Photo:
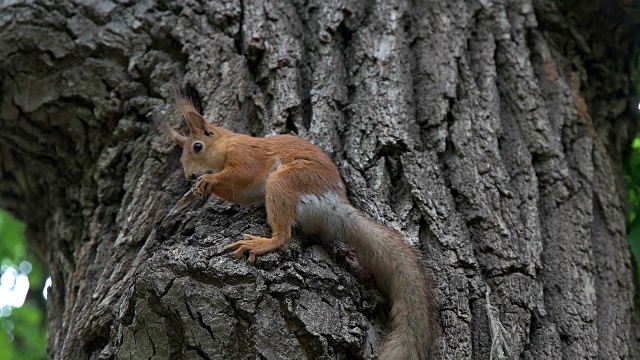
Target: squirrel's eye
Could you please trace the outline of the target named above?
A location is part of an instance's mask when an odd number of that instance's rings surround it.
[[[194,148],[195,153],[199,153],[203,148],[203,144],[199,142],[195,142],[193,145],[193,150]]]

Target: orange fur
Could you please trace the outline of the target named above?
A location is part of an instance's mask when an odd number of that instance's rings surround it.
[[[354,248],[364,266],[372,272],[377,284],[392,302],[391,319],[392,331],[385,339],[378,359],[427,359],[439,330],[434,296],[415,249],[403,241],[400,234],[374,223],[352,207],[347,199],[346,191],[338,170],[329,157],[319,148],[295,136],[281,135],[268,138],[257,138],[235,133],[207,123],[191,102],[176,91],[174,95],[179,109],[189,126],[190,135],[177,142],[184,146],[181,160],[185,176],[190,180],[198,179],[193,191],[202,197],[212,194],[227,201],[243,205],[264,201],[272,234],[269,239],[245,234],[243,240],[235,242],[227,247],[237,259],[248,251],[251,264],[257,256],[285,247],[291,236],[291,230],[294,224],[306,231],[337,239],[343,239]],[[180,135],[167,128],[166,122],[157,122],[162,131],[176,139]],[[200,144],[199,152],[194,149],[194,144]]]

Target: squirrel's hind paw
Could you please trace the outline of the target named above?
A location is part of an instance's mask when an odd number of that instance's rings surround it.
[[[269,238],[258,237],[246,234],[243,234],[244,240],[232,243],[225,248],[227,250],[233,251],[232,255],[236,258],[241,257],[245,251],[249,251],[249,262],[254,264],[256,256],[277,250],[285,246],[287,243],[275,237]]]

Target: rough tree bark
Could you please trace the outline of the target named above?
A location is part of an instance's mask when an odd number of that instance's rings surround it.
[[[28,239],[50,263],[53,285],[50,293],[48,353],[55,359],[165,358],[246,359],[365,359],[375,351],[386,323],[385,302],[375,288],[353,276],[358,267],[344,248],[327,246],[297,233],[287,251],[261,257],[255,267],[231,258],[222,248],[243,233],[268,234],[263,207],[242,208],[213,199],[173,209],[175,202],[190,188],[179,167],[179,150],[153,128],[146,116],[153,111],[170,111],[169,86],[177,84],[190,91],[210,119],[233,130],[258,136],[292,132],[324,148],[338,164],[354,204],[381,222],[406,234],[406,239],[419,248],[434,279],[441,309],[443,330],[438,358],[447,359],[627,359],[640,352],[639,322],[633,315],[634,278],[625,236],[625,186],[620,163],[635,117],[637,38],[633,38],[640,15],[629,3],[526,0],[449,1],[368,0],[66,1],[0,1],[0,155],[0,204],[28,223]]]

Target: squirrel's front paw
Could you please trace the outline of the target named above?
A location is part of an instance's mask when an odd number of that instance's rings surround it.
[[[211,178],[210,180],[211,174],[206,174],[208,175],[203,175],[199,177],[197,181],[192,190],[195,194],[203,198],[207,196],[211,193],[212,185]]]

